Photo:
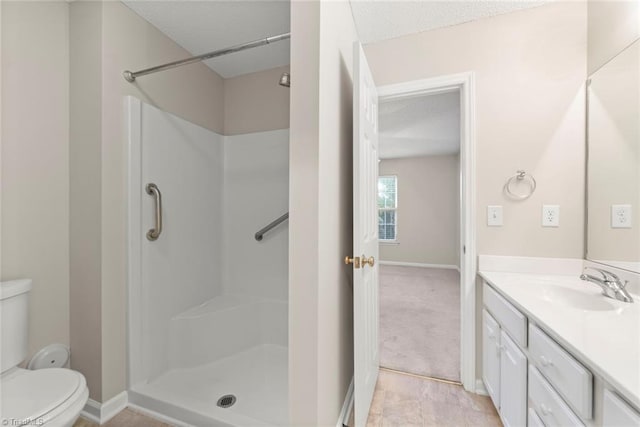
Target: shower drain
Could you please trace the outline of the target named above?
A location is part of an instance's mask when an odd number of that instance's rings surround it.
[[[228,394],[230,395],[225,395],[220,398],[217,402],[217,406],[221,407],[222,408],[228,408],[235,404],[236,400],[237,400],[235,395]]]

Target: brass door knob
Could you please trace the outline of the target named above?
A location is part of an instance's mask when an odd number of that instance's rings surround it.
[[[344,261],[346,265],[353,264],[355,269],[359,269],[360,267],[360,257],[354,257],[352,258],[348,256],[346,256],[344,260]]]
[[[367,264],[371,267],[373,267],[375,264],[375,260],[373,256],[372,256],[368,258],[364,255],[361,258],[361,262],[363,267],[367,265]]]

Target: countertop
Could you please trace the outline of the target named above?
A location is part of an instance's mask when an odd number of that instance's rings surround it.
[[[581,280],[577,276],[533,274],[481,271],[478,274],[495,289],[593,372],[612,386],[633,405],[640,410],[640,296],[633,295],[635,302],[630,304],[604,297],[599,287]]]

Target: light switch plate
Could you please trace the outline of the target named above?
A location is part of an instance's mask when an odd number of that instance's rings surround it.
[[[503,226],[503,207],[499,205],[491,205],[487,207],[487,226]]]
[[[559,227],[560,205],[543,205],[542,210],[542,227]]]
[[[632,212],[631,205],[611,205],[611,228],[632,228]]]

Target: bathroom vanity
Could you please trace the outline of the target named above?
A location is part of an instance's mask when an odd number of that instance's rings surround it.
[[[517,273],[483,270],[481,259],[481,270],[483,302],[482,319],[482,350],[483,382],[506,426],[640,426],[640,302],[627,303],[604,297],[598,287],[579,279],[579,274],[551,274]]]

